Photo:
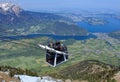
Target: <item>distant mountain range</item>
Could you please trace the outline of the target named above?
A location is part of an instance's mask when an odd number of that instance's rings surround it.
[[[26,11],[21,8],[18,6],[14,4],[10,3],[0,3],[0,29],[2,33],[7,32],[9,35],[9,31],[10,32],[21,34],[24,34],[39,33],[51,34],[62,35],[86,35],[87,31],[85,29],[78,27],[80,26],[75,25],[73,21],[70,19],[66,17],[61,16],[49,13],[44,13],[36,12]]]

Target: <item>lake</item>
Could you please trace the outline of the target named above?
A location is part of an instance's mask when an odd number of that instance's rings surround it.
[[[103,25],[93,25],[86,23],[88,22],[81,21],[83,22],[78,22],[78,24],[79,26],[84,28],[88,30],[88,32],[95,33],[97,32],[102,33],[107,33],[115,31],[120,30],[120,20],[113,18],[109,16],[102,16],[104,17],[99,17],[101,18],[106,21],[107,21],[107,24]]]
[[[20,39],[33,38],[41,37],[46,36],[52,38],[56,40],[65,40],[70,39],[81,40],[85,40],[91,38],[96,38],[96,36],[91,34],[90,34],[86,36],[72,36],[74,35],[70,36],[65,36],[59,35],[45,34],[27,34],[29,35],[24,35],[12,36],[8,36],[0,37],[0,39],[6,39],[13,40]]]

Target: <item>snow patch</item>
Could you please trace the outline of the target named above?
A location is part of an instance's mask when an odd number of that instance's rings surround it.
[[[7,11],[15,4],[9,3],[0,3],[0,8],[1,8],[5,11]]]
[[[64,82],[62,80],[58,79],[53,79],[53,78],[48,76],[38,77],[25,75],[15,75],[14,77],[21,79],[20,80],[20,82]]]
[[[13,77],[19,77],[21,82],[41,82],[41,78],[40,77],[36,77],[24,75],[16,75]]]

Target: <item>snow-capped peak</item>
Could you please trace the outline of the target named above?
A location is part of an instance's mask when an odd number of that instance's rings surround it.
[[[6,3],[0,3],[0,13],[5,14],[3,15],[10,14],[16,14],[14,15],[19,16],[20,12],[22,12],[23,8],[22,10],[19,6],[12,3],[4,2]]]
[[[7,11],[15,4],[9,3],[0,3],[0,8],[1,8],[5,11]]]

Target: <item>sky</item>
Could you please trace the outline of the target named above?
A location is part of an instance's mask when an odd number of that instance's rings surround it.
[[[23,8],[29,10],[45,10],[49,9],[51,10],[66,9],[111,9],[120,11],[120,0],[0,0],[1,1],[10,1],[15,3],[19,5]]]

